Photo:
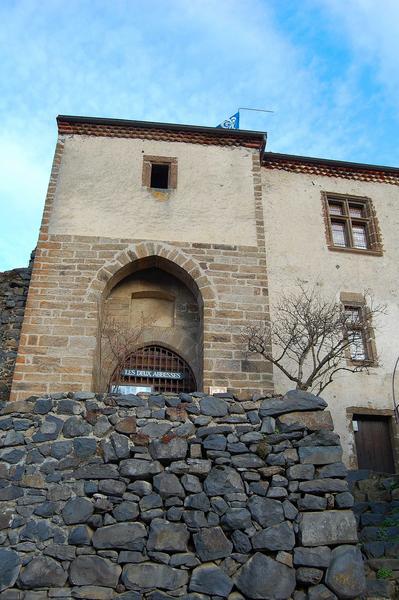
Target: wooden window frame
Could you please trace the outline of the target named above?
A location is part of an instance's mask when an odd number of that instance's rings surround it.
[[[347,347],[346,354],[348,364],[356,366],[357,365],[363,365],[371,367],[377,367],[378,365],[377,355],[374,330],[370,322],[369,308],[368,308],[364,297],[362,294],[346,292],[342,292],[340,296],[340,300],[345,310],[348,309],[355,309],[359,310],[363,324],[359,324],[349,330],[352,331],[361,331],[363,335],[363,342],[367,358],[358,360],[354,359],[351,355],[350,346]],[[348,331],[344,333],[347,335]]]
[[[362,197],[330,192],[322,192],[323,210],[327,243],[328,249],[332,251],[345,252],[375,256],[382,256],[383,253],[381,235],[375,211],[371,199],[367,197]],[[363,225],[365,229],[367,244],[367,248],[359,248],[354,246],[353,231],[353,225]],[[333,222],[343,223],[346,241],[346,246],[339,246],[334,243],[332,228]],[[364,216],[360,217],[352,217],[350,214],[350,205],[357,205],[362,208]],[[342,208],[342,215],[335,215],[330,212],[330,204],[339,204]]]
[[[142,185],[151,191],[157,191],[166,192],[171,191],[177,188],[177,157],[171,157],[148,155],[144,155],[143,158],[142,181]],[[151,187],[151,175],[152,165],[156,165],[160,165],[160,164],[169,166],[168,181],[168,188],[155,188]]]

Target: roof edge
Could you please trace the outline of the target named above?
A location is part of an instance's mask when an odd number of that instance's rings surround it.
[[[96,117],[92,117],[68,115],[58,115],[56,119],[58,124],[62,123],[100,125],[104,125],[110,127],[141,128],[145,129],[149,128],[153,128],[177,131],[184,131],[188,132],[212,134],[216,136],[225,135],[233,137],[253,137],[264,141],[267,137],[267,133],[253,130],[231,129],[193,125],[171,123],[144,121],[121,119]]]
[[[390,166],[344,161],[314,157],[309,157],[298,155],[293,155],[281,153],[267,152],[263,153],[263,164],[267,165],[269,159],[274,162],[295,162],[304,164],[317,165],[334,168],[338,168],[352,170],[371,171],[391,173],[399,176],[399,168]]]

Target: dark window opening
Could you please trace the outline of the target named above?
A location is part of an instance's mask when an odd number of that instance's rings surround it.
[[[151,188],[164,189],[169,189],[169,164],[151,164]]]

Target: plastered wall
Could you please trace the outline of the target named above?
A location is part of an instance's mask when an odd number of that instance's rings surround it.
[[[252,151],[245,148],[206,146],[195,144],[134,139],[81,136],[66,136],[49,229],[49,234],[64,234],[172,241],[256,245],[256,231],[252,166]],[[154,193],[142,185],[143,155],[151,155],[177,158],[177,188],[169,193]]]
[[[274,316],[273,307],[282,291],[288,292],[293,289],[298,278],[311,284],[319,282],[322,294],[339,299],[340,292],[362,293],[369,288],[376,304],[386,304],[387,314],[381,317],[374,330],[376,346],[380,361],[380,367],[371,367],[369,373],[343,374],[323,392],[323,396],[328,402],[333,415],[335,426],[343,438],[344,456],[347,463],[356,466],[356,459],[350,411],[350,407],[390,411],[393,407],[391,387],[394,363],[399,352],[399,336],[398,275],[399,253],[397,234],[399,227],[399,188],[394,185],[288,172],[283,170],[263,169],[262,174],[266,248],[268,263],[269,291],[272,321]],[[330,251],[327,247],[321,195],[322,191],[370,197],[373,201],[381,232],[384,252],[382,257]],[[275,368],[274,377],[276,391],[281,392],[287,388],[287,379]]]

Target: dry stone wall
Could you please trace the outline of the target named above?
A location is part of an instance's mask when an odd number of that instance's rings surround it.
[[[277,398],[256,398],[241,402],[227,394],[211,396],[201,393],[173,395],[98,395],[88,392],[49,395],[1,405],[0,417],[0,543],[0,600],[31,600],[74,598],[104,600],[116,598],[124,600],[183,598],[187,600],[256,599],[285,600],[314,600],[361,597],[366,585],[356,526],[340,443],[323,399],[295,390]]]
[[[27,268],[19,268],[0,273],[0,400],[7,400],[9,396],[15,364],[26,301],[31,274],[31,267]]]
[[[381,598],[399,598],[399,476],[372,472],[367,470],[360,470],[349,473],[348,480],[355,502],[353,509],[358,522],[359,537],[363,555],[366,560],[366,567],[368,590],[371,596]]]

